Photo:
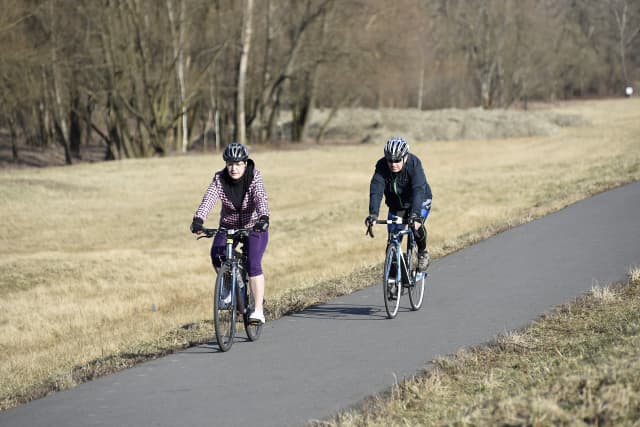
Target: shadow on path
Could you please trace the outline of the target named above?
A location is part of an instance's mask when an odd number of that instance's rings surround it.
[[[360,305],[352,304],[342,304],[337,303],[333,304],[325,304],[308,308],[299,313],[290,314],[289,317],[299,318],[316,319],[345,320],[354,321],[387,320],[386,312],[383,306]],[[404,312],[410,311],[409,309],[401,307],[399,311]]]

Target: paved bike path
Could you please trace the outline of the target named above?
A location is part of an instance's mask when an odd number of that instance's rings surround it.
[[[432,263],[424,307],[418,312],[408,312],[408,298],[404,296],[398,318],[386,320],[379,286],[374,286],[267,324],[259,343],[236,342],[229,353],[219,353],[214,342],[135,367],[1,413],[0,426],[235,426],[239,425],[284,426],[304,425],[308,420],[324,418],[392,385],[397,380],[415,373],[436,356],[449,354],[462,347],[486,342],[500,333],[522,327],[552,306],[568,301],[594,287],[623,279],[630,266],[640,265],[640,183],[633,183],[577,203],[560,211],[498,235]]]

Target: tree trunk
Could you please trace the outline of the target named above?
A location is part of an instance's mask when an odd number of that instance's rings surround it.
[[[273,23],[274,5],[272,0],[267,0],[267,4],[266,8],[267,12],[265,28],[266,26],[266,36],[263,62],[264,66],[261,83],[261,88],[262,98],[259,102],[258,111],[258,115],[260,126],[260,130],[259,134],[261,140],[268,140],[270,133],[267,128],[268,120],[266,116],[266,95],[268,92],[268,86],[271,79],[271,70],[272,54],[274,34]]]
[[[423,104],[424,82],[425,66],[424,54],[422,54],[420,69],[418,85],[417,104],[417,108],[420,112],[422,110]]]
[[[65,161],[68,165],[72,164],[72,159],[69,144],[69,129],[65,117],[65,113],[63,108],[60,90],[59,74],[57,52],[57,29],[55,24],[56,20],[54,13],[55,2],[51,0],[50,4],[51,34],[51,70],[52,86],[54,102],[54,124],[59,143],[63,146],[65,157]]]
[[[172,36],[174,55],[176,59],[176,66],[177,80],[179,91],[179,101],[181,112],[181,146],[179,147],[184,154],[187,151],[189,138],[189,131],[186,100],[186,91],[184,51],[184,30],[185,0],[180,0],[178,22],[175,22],[172,0],[166,0]]]
[[[252,20],[253,0],[245,0],[245,6],[243,16],[242,43],[242,47],[238,72],[237,87],[236,110],[236,138],[239,143],[246,144],[246,130],[245,107],[245,95],[246,77],[252,30]]]
[[[19,159],[19,156],[17,142],[17,134],[16,125],[15,121],[13,117],[9,117],[8,123],[9,125],[10,134],[12,149],[12,160],[15,164]]]
[[[69,111],[69,144],[71,155],[77,159],[81,159],[81,154],[80,150],[82,135],[82,130],[80,117],[79,113],[80,109],[80,96],[77,90],[74,88],[71,101],[71,107]]]

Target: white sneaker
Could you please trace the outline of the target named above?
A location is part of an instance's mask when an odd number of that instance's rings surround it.
[[[265,318],[263,312],[264,311],[254,311],[250,314],[249,318],[250,322],[255,323],[259,323],[264,324],[265,322]]]
[[[418,254],[418,271],[421,272],[425,272],[427,269],[429,265],[429,255],[427,251],[426,250]]]
[[[231,292],[227,289],[223,288],[221,291],[220,302],[221,308],[227,308],[230,306],[231,302]]]

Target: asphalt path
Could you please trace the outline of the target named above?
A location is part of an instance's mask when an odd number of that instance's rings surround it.
[[[640,183],[634,183],[595,196],[522,226],[517,227],[433,262],[431,266],[425,303],[419,312],[410,312],[406,295],[396,320],[386,319],[380,286],[375,286],[266,324],[261,340],[252,344],[240,338],[228,353],[219,353],[215,341],[120,372],[0,413],[0,426],[226,426],[249,425],[272,426],[300,426],[313,419],[322,419],[359,402],[366,396],[386,390],[396,382],[421,370],[435,357],[450,354],[463,347],[485,343],[501,333],[523,327],[551,307],[569,301],[596,286],[623,280],[630,267],[640,265]]]

